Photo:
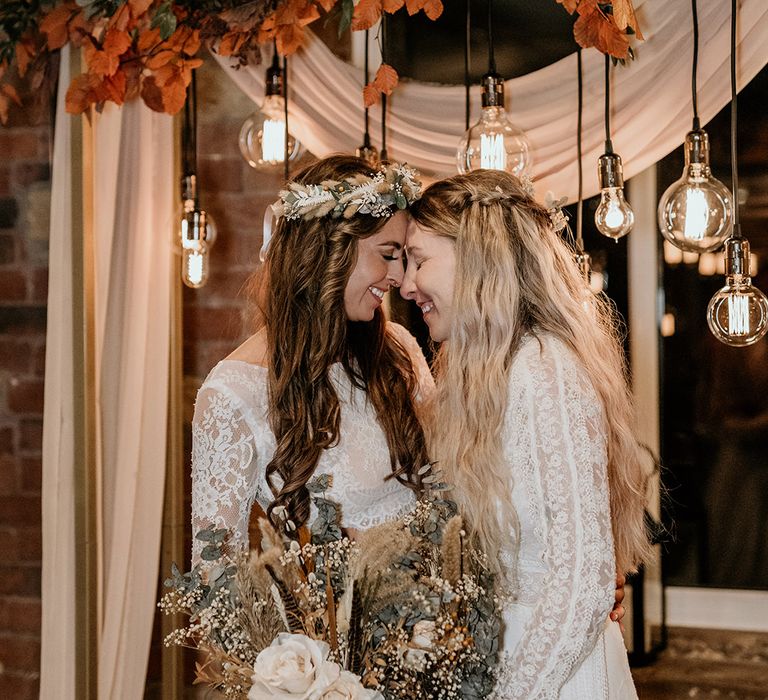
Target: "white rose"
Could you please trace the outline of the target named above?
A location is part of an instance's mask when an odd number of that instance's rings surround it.
[[[340,677],[340,667],[335,663],[328,660],[329,645],[324,642],[311,639],[304,635],[298,634],[280,633],[270,646],[259,653],[254,664],[253,684],[248,694],[248,700],[320,700],[326,690]]]
[[[348,671],[342,670],[336,682],[321,695],[321,700],[383,700],[383,696],[377,691],[365,688],[362,684],[360,677]]]
[[[432,648],[435,636],[435,622],[430,620],[422,620],[415,623],[413,628],[412,641],[413,645],[420,649],[430,649]]]

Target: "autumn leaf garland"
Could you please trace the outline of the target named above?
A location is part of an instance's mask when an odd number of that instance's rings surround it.
[[[0,121],[6,123],[11,103],[22,104],[15,86],[23,83],[35,91],[40,86],[50,54],[68,43],[83,50],[85,71],[73,79],[66,97],[67,111],[77,114],[110,101],[119,105],[139,95],[152,110],[173,114],[182,109],[193,69],[202,64],[198,53],[205,44],[242,65],[260,61],[259,45],[274,41],[281,56],[293,54],[303,44],[306,27],[331,11],[339,12],[341,29],[364,30],[373,27],[385,13],[393,13],[405,8],[410,16],[422,11],[433,21],[443,13],[443,0],[358,0],[262,0],[58,0],[5,0],[0,7]],[[574,25],[575,39],[585,48],[593,46],[618,59],[631,57],[630,36],[642,37],[631,0],[556,0],[570,13],[579,15]],[[376,103],[382,94],[391,94],[399,80],[396,70],[388,64],[381,64],[372,82],[364,87],[363,98],[366,108]]]

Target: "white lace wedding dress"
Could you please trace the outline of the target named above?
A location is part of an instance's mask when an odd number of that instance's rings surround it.
[[[193,420],[192,481],[192,533],[211,526],[232,530],[234,547],[247,547],[249,517],[254,500],[265,510],[273,498],[265,478],[265,471],[276,447],[267,415],[267,368],[241,361],[223,360],[214,367],[198,392]],[[328,369],[339,398],[341,414],[338,444],[322,452],[315,473],[332,475],[332,486],[325,494],[341,506],[342,524],[345,528],[366,529],[404,514],[416,502],[414,493],[395,479],[384,480],[391,474],[390,456],[385,436],[376,419],[375,411],[362,390],[353,386],[341,364],[337,362]],[[420,393],[430,391],[432,378],[420,349],[414,338],[401,326],[389,322],[387,329],[408,351],[418,379]],[[199,561],[203,543],[194,539],[192,558],[193,565]]]
[[[608,494],[606,443],[601,406],[574,353],[552,336],[526,336],[511,368],[508,405],[504,429],[504,449],[512,483],[512,500],[520,523],[520,543],[516,558],[511,545],[502,551],[502,563],[516,575],[516,598],[504,605],[504,634],[501,672],[494,698],[538,700],[635,700],[636,696],[618,623],[608,620],[613,605],[616,573]]]

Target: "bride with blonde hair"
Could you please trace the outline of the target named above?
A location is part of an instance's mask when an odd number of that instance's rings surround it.
[[[436,361],[436,393],[427,430],[431,450],[505,584],[503,661],[496,698],[636,699],[619,625],[607,618],[613,602],[615,574],[634,571],[648,551],[644,514],[646,476],[640,448],[632,432],[632,406],[614,312],[602,298],[590,296],[573,260],[573,252],[554,231],[547,211],[526,192],[519,180],[502,172],[481,170],[434,183],[413,206],[406,240],[407,270],[400,294],[419,305],[434,341],[442,342]]]

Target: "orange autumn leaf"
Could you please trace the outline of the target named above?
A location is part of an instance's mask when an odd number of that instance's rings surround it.
[[[164,112],[168,114],[175,114],[182,109],[186,100],[187,83],[181,73],[177,73],[168,81],[162,87],[162,96],[164,108]]]
[[[21,106],[22,102],[15,87],[9,83],[5,83],[0,86],[0,91],[9,99],[15,103],[19,106]]]
[[[128,0],[127,4],[130,8],[132,16],[137,19],[147,11],[152,4],[153,0]]]
[[[0,123],[5,124],[7,123],[8,119],[9,108],[10,104],[8,99],[4,95],[0,94]]]
[[[382,0],[360,0],[354,9],[351,25],[353,31],[369,29],[378,21],[382,13]]]
[[[160,30],[156,28],[144,31],[140,33],[137,46],[138,53],[143,55],[151,51],[154,47],[159,46],[162,42]]]
[[[301,46],[304,38],[304,31],[301,27],[294,25],[284,25],[276,27],[275,35],[278,53],[283,56],[294,54]]]
[[[95,94],[95,88],[98,83],[98,78],[88,73],[84,73],[74,78],[70,84],[65,97],[66,111],[71,114],[81,114],[87,110],[92,103],[96,101]]]
[[[389,13],[393,13],[399,10],[406,4],[406,0],[383,0],[382,5],[382,11]]]
[[[245,33],[234,31],[233,32],[229,32],[223,36],[217,48],[217,53],[222,56],[226,57],[235,54],[240,48],[247,37]]]
[[[429,19],[434,20],[438,18],[443,13],[443,5],[441,0],[407,0],[405,2],[409,15],[413,15],[422,10],[423,10]]]
[[[612,16],[617,28],[623,31],[630,27],[634,32],[639,40],[644,38],[639,28],[632,1],[630,0],[613,0],[612,5]]]
[[[86,45],[85,54],[85,59],[90,71],[98,76],[109,76],[114,75],[120,64],[120,58],[130,47],[132,42],[130,35],[126,32],[111,28],[107,30],[101,49],[97,48],[92,44]]]
[[[164,112],[163,93],[154,76],[150,76],[143,79],[140,94],[142,99],[149,108],[156,112]]]
[[[26,74],[27,69],[34,56],[34,46],[29,38],[27,38],[17,43],[15,53],[17,67],[19,76],[22,77]]]
[[[390,95],[398,83],[399,79],[398,75],[394,68],[387,64],[383,63],[378,68],[375,78],[369,85],[365,86],[363,93],[365,106],[369,107],[378,102],[381,93]]]
[[[322,8],[326,13],[331,11],[336,4],[338,0],[315,0]]]
[[[369,108],[378,103],[380,99],[381,93],[371,82],[363,88],[363,100],[365,108]]]
[[[629,38],[624,32],[620,31],[612,21],[604,16],[599,10],[596,9],[590,13],[580,15],[574,25],[574,36],[578,44],[584,48],[594,47],[603,53],[622,59],[628,58],[629,48]]]
[[[130,10],[127,5],[122,5],[111,17],[108,22],[108,26],[123,31],[128,30],[131,17]]]
[[[110,101],[118,105],[122,105],[125,100],[127,82],[125,73],[119,70],[114,75],[105,77],[97,91],[99,103]]]
[[[175,52],[169,49],[161,50],[148,56],[144,63],[145,67],[150,70],[155,71],[161,68],[174,60],[178,56]]]
[[[71,2],[66,2],[53,8],[42,20],[39,27],[42,34],[46,35],[48,49],[53,50],[61,48],[66,44],[69,38],[69,32],[68,23],[75,13],[81,12],[75,3]]]
[[[564,9],[570,14],[573,14],[576,10],[580,3],[580,0],[556,0],[559,4],[563,5]]]

